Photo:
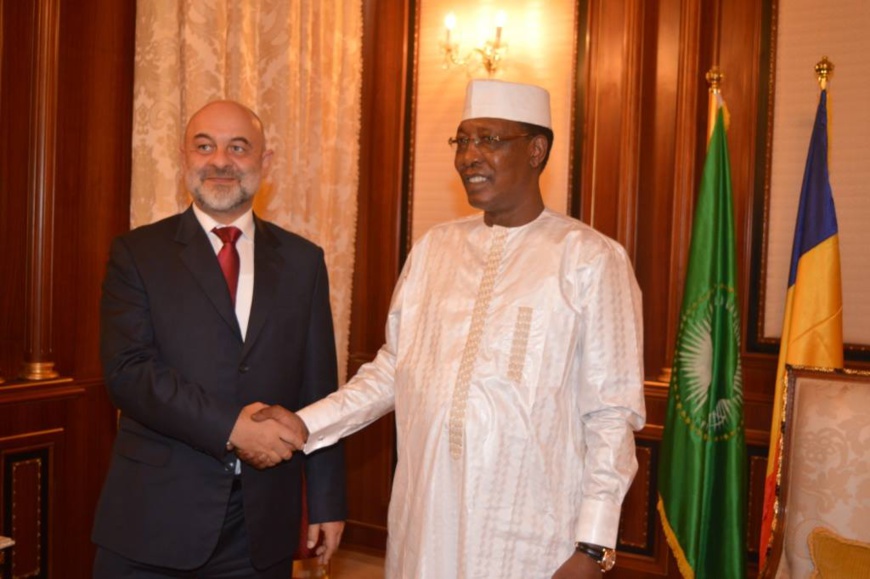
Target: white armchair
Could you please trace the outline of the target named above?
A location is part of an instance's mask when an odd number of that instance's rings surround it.
[[[779,487],[771,553],[768,567],[759,576],[769,578],[870,578],[870,373],[789,367],[787,371],[786,405],[784,410],[782,458],[778,473]]]

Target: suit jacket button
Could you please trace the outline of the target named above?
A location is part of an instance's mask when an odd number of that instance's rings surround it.
[[[238,369],[240,373],[247,373],[249,370],[249,366],[245,364],[241,364]]]

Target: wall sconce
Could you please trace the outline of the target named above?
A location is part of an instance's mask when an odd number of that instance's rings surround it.
[[[500,10],[495,16],[495,37],[486,41],[481,45],[462,55],[459,45],[452,36],[454,30],[456,26],[456,17],[452,12],[447,14],[444,21],[445,27],[445,38],[441,43],[441,51],[444,57],[444,68],[448,69],[454,66],[465,66],[471,75],[471,70],[479,64],[485,69],[489,77],[493,77],[498,71],[499,63],[503,58],[507,50],[507,44],[502,41],[502,31],[507,18],[505,12]]]

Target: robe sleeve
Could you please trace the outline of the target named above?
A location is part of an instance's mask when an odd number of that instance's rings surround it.
[[[592,262],[578,272],[575,299],[581,314],[578,319],[582,325],[577,353],[580,370],[577,398],[586,445],[579,514],[575,540],[608,547],[615,547],[622,502],[629,488],[637,469],[633,431],[641,429],[645,422],[643,387],[643,345],[641,295],[628,257],[621,247],[608,240],[607,246]]]
[[[402,299],[404,283],[411,262],[410,258],[393,294],[386,325],[386,341],[377,354],[374,360],[362,366],[354,377],[333,394],[300,410],[298,414],[309,430],[309,438],[303,450],[307,454],[336,443],[340,439],[365,427],[394,409],[395,397],[396,356],[402,308]]]

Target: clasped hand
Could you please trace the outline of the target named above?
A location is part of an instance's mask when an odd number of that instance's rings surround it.
[[[243,408],[230,435],[230,442],[240,460],[258,469],[269,468],[291,458],[293,451],[302,449],[308,437],[308,429],[304,423],[297,415],[278,405],[268,406],[262,403],[254,403]],[[344,521],[333,521],[308,525],[307,533],[307,545],[322,564],[326,564],[339,546],[344,526]]]
[[[241,412],[230,435],[230,447],[242,461],[257,469],[263,469],[275,466],[284,460],[290,460],[294,451],[302,449],[308,437],[308,430],[304,423],[297,415],[278,405],[269,406],[258,402],[244,407]]]

